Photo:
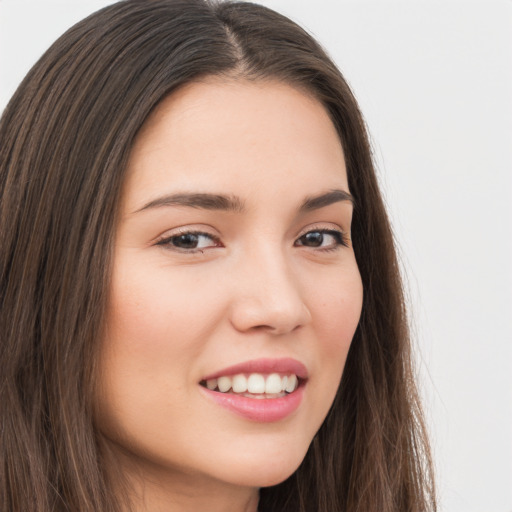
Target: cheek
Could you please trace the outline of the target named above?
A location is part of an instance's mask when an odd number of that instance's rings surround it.
[[[310,295],[310,307],[316,330],[323,333],[321,339],[325,340],[326,347],[334,351],[341,351],[349,346],[358,324],[361,314],[363,295],[362,281],[355,262],[344,272],[340,272],[338,277],[326,276],[321,286],[311,287],[312,291]]]
[[[176,366],[176,359],[189,357],[199,350],[204,333],[217,315],[217,301],[208,298],[208,294],[197,280],[188,273],[164,268],[160,265],[149,266],[119,264],[118,269],[129,268],[130,272],[120,272],[113,277],[108,317],[108,328],[110,335],[110,344],[139,357],[141,361],[156,358],[155,364],[168,365],[172,362],[172,366]],[[201,304],[201,322],[198,317],[198,304]],[[144,269],[139,271],[133,269]]]
[[[187,392],[186,383],[190,380],[191,364],[201,350],[205,322],[201,325],[197,320],[197,306],[199,298],[193,293],[194,287],[188,288],[189,294],[182,292],[188,289],[176,279],[171,283],[166,277],[166,273],[153,271],[147,265],[142,272],[142,266],[132,261],[124,264],[118,264],[113,275],[107,315],[106,331],[100,356],[100,384],[97,402],[101,408],[99,415],[102,424],[110,432],[115,430],[128,431],[131,424],[141,425],[144,414],[150,421],[150,415],[146,412],[157,410],[163,412],[165,408],[171,408],[172,398]],[[142,405],[146,413],[141,412]],[[176,286],[180,293],[175,293]]]
[[[333,400],[340,381],[349,349],[360,318],[362,306],[363,294],[362,282],[356,265],[354,265],[349,272],[342,274],[339,278],[326,280],[323,287],[317,287],[310,307],[316,336],[318,343],[317,349],[320,354],[321,365],[319,373],[325,390],[332,390],[329,396]]]

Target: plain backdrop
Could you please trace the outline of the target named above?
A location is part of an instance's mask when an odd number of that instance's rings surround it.
[[[421,385],[434,448],[442,512],[512,512],[512,10],[511,0],[454,1],[264,0],[264,4],[283,12],[312,32],[332,55],[356,93],[369,127],[381,181],[396,234],[407,284]],[[62,32],[81,18],[112,1],[88,0],[0,0],[0,111],[30,67]]]

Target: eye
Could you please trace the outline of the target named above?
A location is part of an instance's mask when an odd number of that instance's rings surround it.
[[[218,247],[221,245],[219,239],[208,233],[189,231],[191,232],[184,232],[170,236],[158,241],[156,245],[163,246],[170,249],[193,252],[213,247]]]
[[[346,235],[342,231],[323,229],[319,229],[317,230],[313,230],[306,233],[297,239],[295,243],[296,246],[303,246],[313,248],[319,248],[325,250],[333,250],[341,246],[348,247],[348,241]]]

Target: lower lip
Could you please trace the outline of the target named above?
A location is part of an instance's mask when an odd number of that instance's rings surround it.
[[[241,396],[235,394],[223,393],[210,390],[206,388],[201,388],[207,395],[207,396],[223,407],[238,415],[253,421],[264,423],[276,422],[284,419],[293,413],[300,406],[304,392],[304,383],[293,392],[283,397],[277,398],[258,399]]]

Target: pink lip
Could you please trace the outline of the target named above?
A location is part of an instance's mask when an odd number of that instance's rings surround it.
[[[256,399],[233,394],[217,392],[201,387],[201,391],[218,404],[236,414],[256,422],[276,422],[285,418],[294,412],[300,406],[304,393],[305,384],[303,382],[295,391],[280,398]]]
[[[263,373],[268,374],[272,373],[293,374],[303,380],[308,378],[308,372],[304,364],[292,358],[268,359],[263,358],[240,363],[226,368],[206,376],[202,380],[207,380],[217,378],[223,376],[227,376],[245,373]]]
[[[201,386],[202,391],[217,404],[236,414],[252,421],[261,422],[277,422],[287,417],[298,409],[302,401],[308,375],[306,367],[298,361],[290,358],[280,359],[260,359],[246,362],[229,367],[206,376],[203,380],[244,373],[263,373],[268,374],[272,373],[293,374],[297,375],[301,381],[298,388],[293,392],[279,398],[267,398],[259,399],[246,397],[239,395],[209,390],[205,387]]]

